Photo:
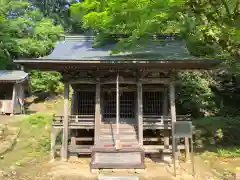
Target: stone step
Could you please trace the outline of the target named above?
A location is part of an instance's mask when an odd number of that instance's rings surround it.
[[[103,148],[92,148],[92,153],[93,151],[91,165],[91,169],[101,169],[110,168],[123,169],[128,168],[143,169],[145,168],[144,161],[144,153],[143,149],[139,148],[133,148],[116,150],[115,148],[107,148],[109,149]]]

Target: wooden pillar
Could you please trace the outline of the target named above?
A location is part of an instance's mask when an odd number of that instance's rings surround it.
[[[21,112],[19,113],[24,114],[25,113],[24,108],[24,86],[22,82],[20,85],[19,83],[19,95],[18,95],[20,106],[20,110]]]
[[[54,160],[55,158],[55,150],[56,136],[56,128],[52,127],[51,136],[51,149],[50,156],[50,160]]]
[[[99,134],[101,133],[99,133],[101,121],[101,116],[100,97],[101,92],[100,88],[100,84],[101,83],[97,82],[96,87],[95,103],[95,123],[94,138],[94,144],[96,145],[98,143],[99,139]]]
[[[75,102],[76,97],[75,99],[76,90],[74,88],[73,91],[71,99],[71,115],[76,115],[76,113],[75,109],[74,109],[76,105],[76,100]]]
[[[119,94],[119,75],[117,72],[116,83],[116,134],[115,147],[116,149],[120,149],[121,147],[120,142],[119,125],[120,113],[120,109]]]
[[[168,116],[168,93],[167,88],[163,93],[163,104],[162,108],[163,108],[162,110],[163,116]],[[164,136],[164,147],[165,149],[169,149],[169,135],[168,122],[165,121],[164,124],[164,128],[163,132]]]
[[[68,156],[68,120],[69,112],[68,114],[69,108],[68,104],[69,100],[69,85],[70,84],[66,83],[64,85],[64,118],[63,127],[62,146],[62,160],[66,160]]]
[[[137,105],[138,109],[137,107],[138,111],[137,110],[138,114],[137,112],[138,117],[137,115],[138,119],[138,132],[139,144],[142,145],[143,145],[143,111],[142,96],[142,82],[138,81],[137,84]]]
[[[15,107],[16,99],[17,91],[16,93],[17,89],[17,84],[14,84],[13,87],[12,100],[12,102],[11,109],[12,107],[11,111],[11,115],[14,115],[15,111]]]
[[[189,161],[190,159],[190,153],[189,142],[189,138],[187,137],[184,138],[185,148],[185,161]]]
[[[176,114],[175,99],[175,88],[174,83],[175,82],[171,81],[169,86],[169,90],[170,106],[171,117],[172,127],[172,138],[173,138],[174,130],[173,125],[175,121],[176,123]],[[172,139],[172,146],[174,147],[175,145],[176,149],[174,149],[172,148],[173,154],[176,160],[177,159],[178,159],[176,150],[177,150],[177,146],[176,141],[175,139]]]

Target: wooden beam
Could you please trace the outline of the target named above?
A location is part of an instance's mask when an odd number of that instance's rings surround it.
[[[170,83],[170,79],[168,78],[141,78],[142,84],[168,84]],[[97,82],[98,81],[94,78],[81,78],[81,80],[73,80],[68,83],[72,84],[96,84]],[[130,84],[135,84],[137,83],[137,79],[135,78],[123,77],[123,79],[120,79],[119,77],[119,83]],[[116,84],[116,79],[115,81],[114,77],[110,77],[112,78],[100,78],[100,83],[103,84]]]
[[[138,109],[137,107],[138,117],[137,115],[138,119],[137,117],[138,121],[138,132],[139,144],[142,145],[143,145],[143,106],[142,102],[143,104],[142,99],[142,82],[140,81],[138,81],[137,86],[137,105]]]
[[[101,107],[100,96],[101,92],[100,91],[100,83],[97,83],[96,85],[96,89],[95,104],[95,123],[94,138],[94,142],[95,146],[99,141],[99,139],[100,131],[99,133],[101,121],[101,109],[100,105]]]
[[[64,85],[64,117],[63,128],[62,145],[62,155],[61,159],[65,161],[67,159],[68,155],[68,127],[69,129],[68,124],[68,119],[69,111],[68,113],[69,109],[68,105],[69,99],[69,85],[70,84],[66,83]]]

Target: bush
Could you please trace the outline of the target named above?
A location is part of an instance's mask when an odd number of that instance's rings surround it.
[[[191,114],[192,117],[198,117],[207,114],[213,114],[216,110],[216,108],[214,100],[214,95],[212,91],[210,86],[212,85],[213,81],[211,77],[206,73],[200,72],[191,72],[185,71],[187,72],[182,72],[178,74],[178,77],[181,83],[177,86],[176,93],[176,100],[177,110],[179,114]]]
[[[31,89],[33,93],[37,93],[48,92],[52,93],[59,94],[63,92],[63,85],[60,81],[62,77],[60,73],[56,72],[43,72],[35,70],[34,70],[30,72],[31,85]]]
[[[196,131],[195,136],[197,145],[200,146],[204,145],[205,146],[211,145],[220,146],[231,147],[240,146],[240,138],[239,134],[240,130],[240,117],[206,117],[198,119],[197,119],[193,122],[196,128]]]
[[[27,116],[28,117],[24,118],[24,121],[27,122],[33,126],[43,126],[48,125],[50,124],[52,120],[52,116],[51,114],[35,113],[35,114]]]

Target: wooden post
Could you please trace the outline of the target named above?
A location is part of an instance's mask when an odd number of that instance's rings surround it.
[[[117,72],[116,83],[116,136],[115,147],[116,149],[120,149],[121,148],[120,145],[121,147],[120,143],[119,130],[119,117],[120,119],[119,114],[120,110],[119,107],[120,109],[119,104],[119,75]]]
[[[56,136],[56,128],[52,127],[51,136],[51,148],[50,159],[52,162],[55,158],[55,150]]]
[[[142,97],[142,82],[138,81],[137,84],[137,98],[138,114],[138,132],[139,144],[142,145],[143,145],[143,112]]]
[[[12,107],[11,111],[11,115],[14,115],[15,111],[16,95],[17,91],[16,93],[17,89],[17,84],[14,84],[13,87],[12,100],[12,102],[11,109]]]
[[[174,131],[174,127],[173,125],[175,121],[176,123],[176,114],[175,99],[175,88],[174,83],[172,80],[170,83],[169,89],[170,105],[171,119],[172,123],[172,147],[176,147],[176,149],[172,148],[173,153],[173,157],[174,156],[176,160],[178,159],[176,151],[177,147],[176,141],[177,140],[173,139],[174,135],[173,137]]]
[[[62,145],[62,157],[61,157],[63,161],[67,160],[68,154],[68,113],[69,109],[68,105],[69,97],[69,85],[70,84],[66,83],[64,85],[64,119],[63,128]]]
[[[163,116],[168,116],[168,97],[167,88],[163,93],[163,106],[162,108]],[[164,131],[163,129],[164,137],[164,147],[165,149],[169,149],[169,135],[168,122],[164,122]]]
[[[189,142],[189,138],[187,137],[184,138],[185,148],[185,161],[189,161],[190,159],[190,155]]]
[[[94,144],[96,145],[99,141],[99,136],[100,132],[99,134],[101,119],[101,115],[100,100],[100,84],[101,83],[97,82],[96,87],[95,103],[95,123],[94,138]]]
[[[76,105],[75,100],[75,96],[76,92],[74,88],[73,91],[71,99],[71,115],[78,115],[74,112],[76,112],[74,108],[75,108],[75,103]]]
[[[21,114],[25,114],[24,107],[24,87],[22,82],[20,85],[19,83],[19,92],[18,99],[19,97],[20,108]]]

